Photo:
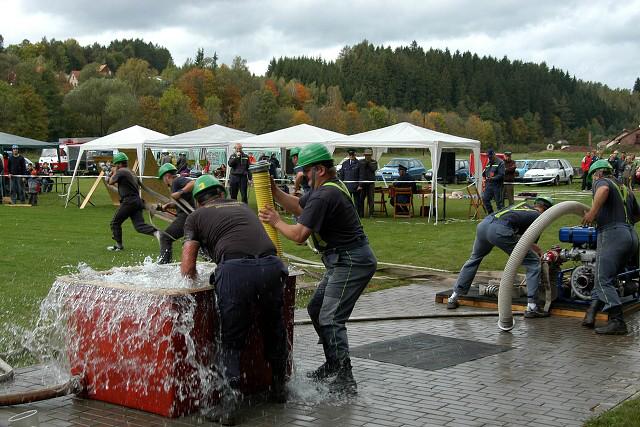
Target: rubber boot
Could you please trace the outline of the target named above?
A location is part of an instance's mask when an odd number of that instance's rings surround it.
[[[353,395],[357,394],[357,384],[353,376],[351,363],[349,358],[346,358],[340,365],[336,378],[329,384],[329,391],[333,394],[340,394]]]
[[[594,299],[596,300],[592,300],[591,304],[585,314],[584,318],[582,322],[582,326],[593,329],[595,325],[597,313],[604,307],[604,303],[598,299]]]
[[[626,335],[628,332],[628,330],[625,322],[623,316],[622,305],[617,306],[613,307],[609,310],[609,318],[606,326],[595,329],[595,333],[599,334],[610,335]]]
[[[232,426],[236,425],[236,421],[239,404],[239,400],[237,395],[237,384],[232,384],[228,386],[225,386],[217,406],[208,414],[204,417],[211,422],[216,422],[226,426]]]
[[[328,360],[314,371],[307,372],[306,377],[314,381],[322,381],[328,378],[337,374],[340,368],[340,363],[336,360]]]

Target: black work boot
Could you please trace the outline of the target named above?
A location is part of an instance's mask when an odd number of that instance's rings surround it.
[[[315,370],[307,372],[306,376],[310,379],[317,381],[322,381],[328,378],[337,374],[340,367],[340,363],[336,360],[328,360]]]
[[[336,377],[329,385],[329,391],[333,394],[340,394],[353,395],[357,394],[357,384],[352,374],[352,367],[349,358],[346,358],[341,364]]]
[[[628,331],[626,324],[623,318],[622,305],[617,306],[613,307],[609,310],[609,316],[608,321],[606,326],[595,329],[595,333],[599,334],[612,335],[626,335]]]
[[[236,425],[237,412],[239,407],[239,399],[232,387],[226,387],[222,392],[219,403],[212,411],[205,415],[205,417],[208,421],[220,423],[221,425],[230,426]]]
[[[595,325],[597,313],[604,307],[604,303],[598,299],[596,299],[591,302],[591,304],[585,314],[584,318],[582,322],[582,326],[593,329]]]

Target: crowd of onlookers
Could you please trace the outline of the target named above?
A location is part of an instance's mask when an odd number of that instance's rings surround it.
[[[636,185],[640,184],[640,159],[636,160],[635,154],[628,153],[615,150],[607,157],[599,150],[597,151],[588,151],[581,161],[581,168],[583,172],[582,190],[591,189],[591,183],[586,179],[587,173],[591,165],[596,161],[602,159],[608,160],[612,167],[612,174],[630,189],[634,189]]]
[[[53,181],[50,177],[54,175],[48,163],[32,163],[27,161],[21,154],[17,145],[13,145],[11,154],[3,153],[0,165],[0,203],[3,203],[3,197],[10,197],[11,204],[22,203],[28,203],[34,206],[38,204],[38,194],[44,192],[50,192],[53,187]]]

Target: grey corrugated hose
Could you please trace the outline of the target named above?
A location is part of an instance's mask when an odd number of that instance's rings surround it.
[[[574,201],[566,201],[557,204],[552,207],[539,216],[525,232],[517,243],[506,264],[504,272],[501,279],[498,294],[498,305],[499,317],[498,326],[501,330],[506,332],[511,330],[515,325],[512,310],[512,290],[517,270],[529,250],[539,237],[544,230],[554,221],[562,216],[571,214],[583,216],[585,212],[589,210],[589,207],[582,203]]]

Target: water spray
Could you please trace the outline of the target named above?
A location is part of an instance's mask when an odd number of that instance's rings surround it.
[[[253,176],[253,180],[255,189],[257,205],[258,210],[263,209],[268,205],[274,206],[273,197],[271,187],[271,179],[269,173],[270,162],[266,161],[260,161],[253,165],[249,169]],[[272,225],[262,222],[263,227],[274,244],[276,248],[278,257],[282,257],[282,245],[277,231]]]

